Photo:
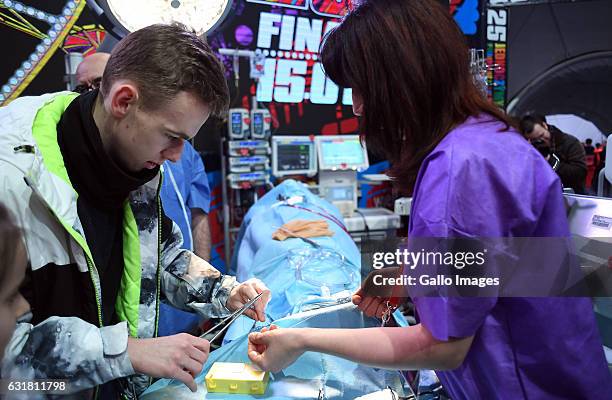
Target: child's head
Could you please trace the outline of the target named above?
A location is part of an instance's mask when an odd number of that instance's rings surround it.
[[[28,311],[29,305],[18,289],[24,277],[27,260],[27,254],[22,239],[21,232],[13,222],[7,209],[0,203],[0,357],[4,356],[4,350],[13,333],[17,318]]]

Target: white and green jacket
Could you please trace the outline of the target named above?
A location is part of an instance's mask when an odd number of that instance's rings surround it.
[[[233,277],[225,276],[190,252],[181,249],[182,239],[179,229],[173,224],[170,232],[162,232],[162,214],[159,197],[161,175],[131,193],[124,206],[123,237],[124,271],[115,307],[121,323],[102,327],[100,280],[77,213],[77,194],[71,185],[57,140],[56,126],[65,110],[76,95],[66,92],[37,97],[23,97],[0,109],[0,199],[12,212],[16,221],[23,231],[31,269],[29,275],[33,281],[44,275],[46,282],[27,282],[25,286],[44,288],[48,285],[62,285],[52,279],[60,268],[76,268],[89,283],[85,296],[96,300],[90,319],[71,316],[37,316],[37,304],[32,304],[34,319],[42,321],[36,325],[19,323],[5,353],[1,371],[2,378],[35,379],[45,378],[68,379],[71,392],[90,390],[103,383],[135,374],[127,353],[127,337],[150,338],[157,336],[160,294],[164,294],[171,304],[184,310],[196,312],[205,317],[219,317],[229,314],[225,306],[231,290],[237,283]],[[147,386],[149,380],[132,376],[130,385],[139,393]],[[83,286],[65,289],[83,291]],[[57,301],[61,299],[43,299],[38,301]]]

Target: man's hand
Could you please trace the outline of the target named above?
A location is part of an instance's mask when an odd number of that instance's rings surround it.
[[[361,287],[352,295],[352,301],[366,316],[381,318],[387,308],[386,303],[392,297],[402,297],[406,294],[402,292],[402,286],[397,286],[385,285],[379,286],[374,284],[374,276],[380,276],[383,278],[397,278],[401,273],[402,268],[396,267],[388,267],[372,271],[364,281]]]
[[[175,378],[186,384],[192,392],[197,392],[197,386],[194,379],[201,371],[209,353],[209,341],[188,334],[182,333],[177,335],[148,339],[139,339],[129,338],[127,351],[133,367],[136,372],[153,377]]]
[[[265,322],[265,308],[271,297],[271,293],[264,283],[257,279],[253,278],[248,280],[233,288],[228,299],[226,306],[230,311],[234,311],[240,308],[261,293],[265,294],[253,304],[254,309],[249,309],[243,314],[257,321]]]

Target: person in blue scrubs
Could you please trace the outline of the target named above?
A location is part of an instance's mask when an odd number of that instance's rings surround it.
[[[179,161],[175,162],[169,161],[164,162],[164,178],[160,194],[165,214],[178,225],[183,235],[183,248],[191,250],[202,259],[210,261],[211,242],[210,229],[208,222],[208,215],[210,207],[210,189],[204,165],[200,155],[189,142],[185,142],[183,153]]]
[[[387,157],[392,165],[388,172],[397,188],[413,197],[408,234],[409,241],[428,238],[501,239],[529,238],[537,243],[553,239],[568,241],[570,236],[559,178],[543,157],[514,128],[505,113],[480,95],[468,66],[468,50],[462,35],[446,9],[433,0],[365,0],[325,37],[320,59],[328,76],[341,87],[352,88],[354,113],[360,117],[360,132],[369,149]],[[612,378],[607,367],[590,297],[451,297],[439,291],[437,297],[413,297],[419,322],[414,326],[359,329],[282,329],[273,327],[249,335],[248,357],[263,370],[280,371],[307,351],[324,352],[376,367],[401,370],[434,369],[452,399],[612,399]],[[366,315],[381,317],[390,299],[385,293],[369,291],[366,286],[353,295],[353,301]]]
[[[179,162],[166,161],[163,165],[163,181],[160,196],[165,214],[178,225],[183,236],[183,248],[190,250],[206,261],[210,261],[211,237],[208,216],[210,205],[210,190],[206,173],[202,159],[200,155],[189,142],[185,142],[184,149]],[[195,314],[183,311],[161,302],[160,309],[159,336],[167,336],[182,332],[188,332],[197,326],[199,319]]]

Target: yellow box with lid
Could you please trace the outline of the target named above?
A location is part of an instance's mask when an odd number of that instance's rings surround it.
[[[265,393],[269,379],[269,373],[255,369],[251,364],[241,363],[214,362],[205,378],[206,386],[209,393],[224,393],[245,394],[260,395]]]

